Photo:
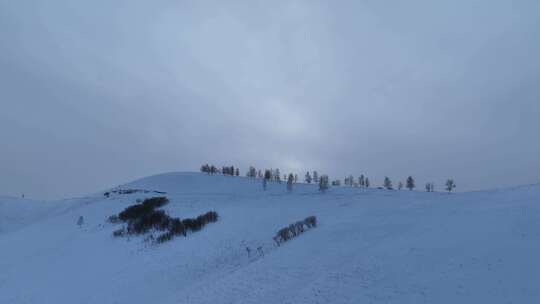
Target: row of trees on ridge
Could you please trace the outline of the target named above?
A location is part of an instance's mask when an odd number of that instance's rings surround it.
[[[274,182],[279,183],[286,182],[287,191],[292,191],[294,184],[298,183],[299,179],[297,174],[290,173],[281,175],[279,168],[273,169],[266,169],[263,171],[250,165],[245,175],[250,178],[257,178],[262,179],[263,190],[267,190],[267,182]],[[319,175],[318,171],[307,172],[304,176],[304,182],[308,184],[314,183],[319,185],[319,189],[322,193],[327,190],[330,184],[333,186],[341,186],[341,180],[337,179],[329,181],[328,175]],[[201,172],[209,174],[219,174],[235,176],[240,176],[240,171],[238,167],[230,166],[224,166],[220,169],[213,165],[205,164],[201,166]],[[352,187],[369,188],[371,185],[370,179],[366,176],[362,174],[357,179],[350,175],[344,178],[343,183],[346,186]],[[397,185],[397,190],[401,190],[405,188],[411,191],[416,188],[416,182],[412,176],[408,176],[405,183],[399,181]],[[380,189],[394,190],[393,182],[387,175],[384,179],[382,187],[377,187]],[[449,192],[453,191],[457,187],[453,179],[448,179],[445,184],[445,190]],[[435,192],[435,186],[432,181],[425,184],[425,192]]]

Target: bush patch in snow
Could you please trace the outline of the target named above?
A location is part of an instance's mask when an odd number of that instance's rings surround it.
[[[181,220],[177,218],[171,219],[168,229],[168,231],[158,236],[156,242],[161,243],[171,240],[174,236],[181,235],[186,236],[187,232],[189,231],[193,232],[201,230],[206,224],[216,222],[218,219],[218,213],[214,211],[210,211],[206,213],[201,215],[196,218],[192,219],[187,219]]]
[[[124,194],[143,193],[149,193],[166,194],[166,192],[158,191],[154,191],[139,189],[117,189],[119,190],[115,190],[109,191],[104,193],[104,196],[108,198],[109,197],[113,194],[118,194],[122,195]]]
[[[114,215],[108,218],[108,221],[112,223],[126,223],[127,225],[113,232],[113,237],[119,237],[129,235],[137,235],[146,233],[152,230],[163,231],[167,231],[158,237],[155,241],[161,243],[170,240],[175,236],[180,235],[186,236],[188,231],[192,232],[201,230],[206,224],[218,221],[218,214],[214,211],[210,211],[193,219],[186,219],[182,220],[178,218],[172,218],[162,210],[155,210],[167,204],[170,201],[165,197],[154,197],[145,200],[140,203],[130,206],[125,209],[117,215]]]
[[[279,247],[280,244],[289,240],[292,238],[304,233],[306,230],[317,227],[317,220],[315,216],[310,216],[302,220],[290,225],[287,227],[280,229],[277,233],[273,238],[273,239]]]

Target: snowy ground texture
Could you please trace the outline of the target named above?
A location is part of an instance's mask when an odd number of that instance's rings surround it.
[[[112,238],[112,231],[118,227],[105,221],[108,217],[135,203],[136,199],[155,196],[151,193],[120,194],[105,198],[102,193],[82,198],[51,202],[43,202],[0,197],[0,303],[12,304],[41,303],[69,304],[82,303],[269,303],[540,303],[540,185],[527,186],[504,190],[453,194],[332,187],[326,194],[320,194],[314,185],[296,185],[293,193],[287,193],[285,184],[269,184],[268,191],[263,191],[260,181],[241,177],[211,176],[195,173],[171,173],[146,178],[120,187],[164,191],[172,202],[163,208],[173,217],[193,217],[210,210],[216,210],[221,217],[217,223],[209,224],[201,231],[161,245],[152,245],[142,237]],[[279,247],[273,245],[272,237],[278,229],[310,215],[317,215],[319,226]],[[260,246],[264,249],[264,256],[247,257],[246,246],[254,250]],[[80,215],[86,222],[80,228],[76,224]]]

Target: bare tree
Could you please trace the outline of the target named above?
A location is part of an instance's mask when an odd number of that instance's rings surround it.
[[[365,178],[363,174],[359,177],[358,182],[358,183],[360,187],[364,187],[365,185]]]
[[[351,186],[351,188],[354,184],[354,179],[352,175],[349,175],[351,176],[346,177],[344,181],[345,185]]]
[[[287,182],[287,189],[290,193],[293,189],[294,177],[292,173],[288,175]]]
[[[276,182],[281,183],[281,180],[280,171],[278,167],[274,172],[274,177]]]
[[[306,183],[310,184],[312,181],[311,175],[310,175],[309,171],[308,171],[305,176],[305,179]]]
[[[321,175],[319,179],[319,191],[323,193],[325,193],[327,189],[328,191],[329,185],[329,179],[327,175]]]
[[[413,176],[409,176],[407,179],[406,183],[406,187],[410,190],[413,190],[415,187],[415,182],[413,178],[411,177]]]
[[[385,177],[383,185],[383,187],[389,190],[392,190],[393,188],[392,183],[389,177]]]
[[[446,185],[446,189],[449,193],[454,189],[456,188],[456,185],[453,179],[448,179],[445,185]]]
[[[255,178],[257,176],[257,172],[255,168],[256,167],[250,166],[246,175],[248,177]]]
[[[271,180],[272,178],[272,171],[268,169],[266,171],[265,169],[264,177],[263,179],[267,180]]]

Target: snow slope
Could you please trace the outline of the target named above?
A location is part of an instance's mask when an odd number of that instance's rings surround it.
[[[161,245],[151,245],[140,237],[114,238],[110,235],[116,226],[106,222],[107,217],[122,210],[139,199],[157,195],[152,193],[116,194],[106,199],[101,193],[83,198],[44,203],[0,198],[0,303],[279,303],[540,303],[540,186],[535,185],[504,190],[452,194],[348,188],[333,188],[321,195],[313,185],[296,184],[293,193],[286,193],[285,184],[269,184],[268,192],[263,191],[260,181],[240,177],[210,176],[197,173],[169,173],[150,177],[119,187],[165,191],[172,202],[163,208],[172,216],[191,217],[215,209],[222,218],[201,231]],[[279,228],[309,216],[317,215],[320,225],[278,248],[274,245],[271,238]],[[246,245],[253,249],[262,246],[265,255],[247,258]],[[81,228],[76,225],[79,215],[85,216],[85,223]]]
[[[0,196],[0,234],[12,231],[15,231],[47,215],[48,213],[62,205],[57,202],[47,202],[3,196]]]

